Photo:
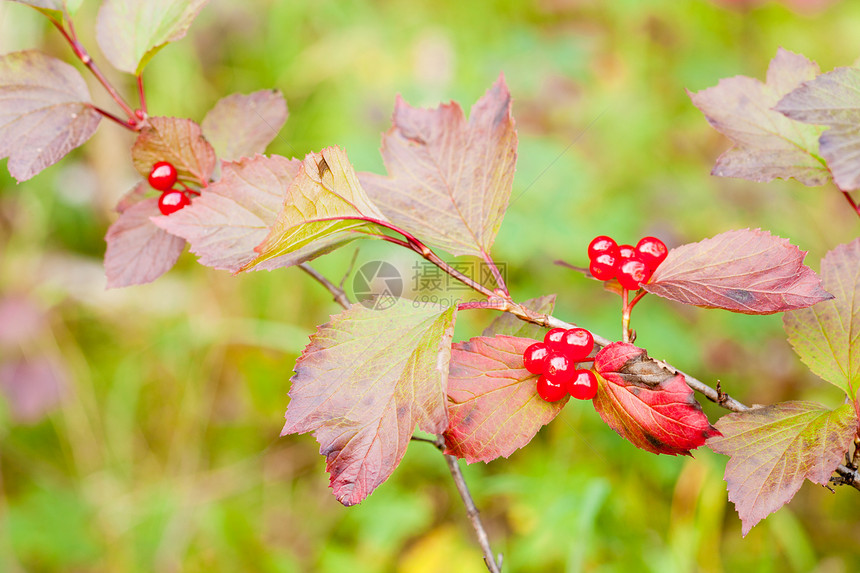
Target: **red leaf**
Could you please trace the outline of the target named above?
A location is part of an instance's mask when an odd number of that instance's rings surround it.
[[[655,271],[649,282],[642,286],[647,292],[682,303],[709,308],[720,308],[744,314],[768,314],[808,307],[834,297],[822,289],[820,278],[802,262],[806,253],[791,245],[788,240],[776,237],[765,231],[745,229],[730,231],[702,241],[681,246],[670,251],[667,258]]]
[[[396,103],[393,120],[394,125],[383,137],[382,154],[389,177],[364,172],[360,176],[362,185],[390,221],[420,237],[429,245],[443,249],[455,255],[474,255],[480,257],[489,251],[501,224],[510,197],[516,160],[517,137],[511,112],[511,97],[503,77],[473,106],[468,122],[460,106],[453,102],[431,109],[412,108],[399,97]]]
[[[454,345],[451,358],[448,386],[448,405],[449,425],[444,435],[447,447],[446,453],[463,458],[470,463],[478,461],[488,462],[501,456],[507,457],[517,449],[528,444],[541,427],[553,420],[567,402],[567,398],[554,403],[548,403],[538,396],[535,389],[536,376],[525,370],[522,359],[523,351],[536,340],[509,336],[497,336],[492,338],[478,337]]]
[[[416,425],[425,431],[436,434],[443,432],[448,423],[445,396],[456,307],[446,308],[418,306],[402,298],[395,306],[384,310],[373,310],[356,304],[319,328],[297,362],[290,392],[290,401],[282,434],[313,432],[325,456],[334,494],[340,502],[347,506],[359,503],[390,476],[404,455]]]
[[[151,217],[161,217],[156,198],[147,198],[128,207],[110,227],[106,236],[107,246],[105,257],[105,267],[108,289],[152,282],[173,267],[184,249],[185,240],[170,234],[157,227],[152,221]]]
[[[35,356],[7,360],[0,364],[0,390],[7,398],[12,419],[17,422],[28,424],[37,423],[58,406],[70,389],[68,370],[63,362],[48,355],[39,354]]]
[[[790,501],[806,479],[822,485],[826,484],[848,449],[858,427],[858,420],[852,403],[833,410],[812,402],[786,402],[724,416],[715,424],[723,436],[710,438],[707,445],[716,452],[732,456],[726,465],[725,479],[728,485],[729,498],[735,505],[743,524],[742,532],[745,536],[755,524]]]
[[[663,369],[647,356],[646,351],[630,344],[617,342],[604,347],[595,357],[594,368],[598,375],[599,386],[597,396],[593,400],[595,408],[603,420],[621,436],[640,448],[658,454],[689,455],[689,451],[703,445],[706,439],[719,433],[708,421],[699,404],[693,396],[693,391],[686,383],[682,374],[674,375]]]

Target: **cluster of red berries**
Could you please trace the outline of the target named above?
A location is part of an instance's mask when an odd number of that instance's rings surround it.
[[[523,356],[524,366],[529,372],[540,375],[537,382],[537,392],[540,397],[549,402],[558,401],[568,394],[577,399],[590,400],[597,394],[597,381],[594,373],[586,369],[576,369],[575,364],[586,359],[594,348],[594,341],[591,333],[584,329],[578,328],[568,329],[554,328],[545,335],[544,341],[533,344],[526,349]]]
[[[645,237],[640,240],[635,247],[628,245],[618,245],[615,240],[607,236],[598,236],[589,244],[588,255],[590,262],[589,271],[596,279],[604,281],[616,278],[624,289],[631,290],[638,290],[641,284],[647,282],[654,271],[666,257],[668,253],[667,247],[661,240],[654,237]]]
[[[166,216],[171,214],[183,208],[191,203],[190,199],[185,191],[173,188],[177,181],[178,176],[176,168],[170,163],[165,161],[161,161],[154,164],[148,176],[148,181],[151,187],[162,192],[158,202],[158,206],[161,213]]]

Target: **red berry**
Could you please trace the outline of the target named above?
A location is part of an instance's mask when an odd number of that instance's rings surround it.
[[[548,346],[544,343],[534,343],[525,350],[523,357],[524,365],[527,370],[534,374],[542,374],[546,371],[547,365],[547,361],[550,351]]]
[[[166,216],[180,210],[191,203],[190,199],[182,192],[176,190],[166,191],[159,197],[158,206],[161,213]]]
[[[568,393],[567,384],[554,381],[550,379],[545,375],[541,375],[538,379],[536,386],[538,395],[544,400],[548,402],[554,402],[560,400]]]
[[[603,281],[609,280],[615,277],[618,267],[619,259],[613,253],[599,253],[590,263],[589,270],[592,276],[597,279]]]
[[[167,191],[171,189],[177,180],[177,172],[174,166],[168,162],[161,161],[154,164],[148,176],[148,182],[152,188],[162,191]]]
[[[588,247],[588,256],[589,260],[594,260],[599,254],[606,253],[616,254],[617,248],[617,244],[615,240],[607,236],[599,236],[592,240]]]
[[[597,380],[594,374],[591,370],[580,369],[575,372],[573,377],[566,385],[568,393],[574,398],[582,400],[590,400],[594,398],[597,392],[598,386]]]
[[[630,259],[636,255],[636,249],[631,245],[626,244],[618,246],[619,259]]]
[[[656,269],[659,264],[663,262],[667,256],[668,250],[666,246],[661,240],[654,237],[649,236],[641,239],[637,244],[636,249],[639,256],[649,267],[652,270]]]
[[[544,338],[544,342],[552,349],[556,348],[560,342],[562,337],[566,333],[566,329],[562,328],[553,328],[546,334]]]
[[[566,331],[560,342],[563,351],[569,360],[573,362],[578,362],[584,360],[591,352],[594,345],[594,341],[590,332],[581,328],[575,328]]]
[[[640,284],[647,281],[650,277],[651,271],[644,261],[637,256],[629,259],[622,260],[617,274],[618,281],[624,289],[632,290],[636,290],[640,288]]]
[[[551,350],[547,359],[547,364],[546,369],[543,375],[557,383],[564,383],[571,379],[575,370],[574,362],[570,360],[564,352],[556,350]]]

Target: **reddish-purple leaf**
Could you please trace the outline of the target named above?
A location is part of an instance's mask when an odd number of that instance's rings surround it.
[[[822,261],[821,270],[823,286],[833,293],[835,298],[810,308],[785,313],[784,325],[789,341],[805,364],[817,375],[843,390],[851,400],[857,401],[860,388],[860,239],[856,239],[850,243],[838,246],[827,254]]]
[[[141,131],[132,148],[132,158],[134,166],[143,177],[148,176],[154,164],[160,161],[167,161],[174,165],[180,178],[190,179],[202,185],[207,184],[217,162],[215,151],[205,138],[199,125],[188,119],[169,117],[150,117],[148,127]]]
[[[185,239],[169,234],[152,223],[151,217],[161,217],[156,198],[147,198],[126,209],[110,227],[106,236],[107,247],[105,255],[105,268],[108,289],[152,282],[174,266],[185,246]]]
[[[282,94],[276,90],[262,90],[247,95],[233,94],[222,99],[208,112],[201,125],[206,138],[214,148],[218,157],[223,161],[233,161],[263,153],[271,141],[275,138],[287,119],[288,113],[286,103]]]
[[[297,362],[290,392],[290,401],[282,434],[313,432],[326,459],[332,490],[338,501],[348,506],[359,503],[390,476],[404,455],[416,425],[423,431],[438,434],[444,431],[448,422],[445,397],[456,307],[443,308],[417,305],[402,298],[396,305],[385,310],[375,310],[356,304],[319,328]]]
[[[844,190],[852,190],[860,188],[860,69],[851,67],[843,67],[810,80],[785,96],[775,108],[789,118],[806,123],[831,127],[819,139],[820,153],[826,160],[838,187]]]
[[[20,423],[31,424],[36,423],[57,407],[68,390],[69,385],[67,369],[64,364],[44,354],[31,357],[8,360],[0,364],[0,392],[5,395],[9,403],[9,409],[13,420]]]
[[[807,252],[801,251],[787,240],[772,235],[766,231],[745,229],[730,231],[702,241],[681,246],[670,251],[667,258],[655,271],[649,282],[642,286],[646,291],[678,302],[708,308],[720,308],[744,314],[768,314],[808,307],[834,297],[822,289],[819,277],[802,262]]]
[[[826,164],[817,156],[819,128],[792,121],[773,109],[782,97],[806,81],[812,79],[820,72],[816,64],[802,56],[780,48],[768,69],[766,83],[744,76],[722,79],[717,86],[689,94],[693,102],[704,114],[714,128],[728,137],[735,145],[718,158],[712,175],[744,178],[752,181],[765,182],[778,178],[794,178],[807,185],[823,185],[829,178]]]
[[[790,501],[806,479],[822,485],[826,484],[848,449],[858,427],[858,421],[853,405],[847,403],[834,411],[813,402],[785,402],[724,416],[715,424],[722,436],[709,438],[708,446],[715,451],[730,456],[725,473],[730,499],[735,505],[743,524],[742,532],[745,536],[755,524]]]
[[[361,183],[391,221],[421,238],[429,245],[443,249],[455,255],[474,255],[480,257],[490,249],[503,218],[510,196],[516,160],[517,138],[511,111],[511,96],[502,76],[496,83],[473,107],[468,121],[459,105],[453,102],[434,109],[412,108],[398,97],[393,118],[394,127],[383,137],[382,153],[389,177],[366,173],[361,174]]]
[[[529,442],[542,427],[554,419],[567,401],[567,397],[555,403],[546,402],[537,395],[535,387],[537,377],[523,367],[523,351],[536,340],[509,336],[497,336],[492,338],[478,337],[453,346],[448,384],[448,413],[450,421],[444,435],[448,453],[464,459],[470,463],[478,461],[488,462],[501,456],[506,457]]]
[[[8,171],[19,181],[27,180],[58,161],[70,151],[88,140],[97,129],[101,116],[93,109],[86,84],[80,73],[71,65],[33,50],[0,55],[0,159],[8,157]]]
[[[96,32],[99,46],[112,65],[118,69],[133,74],[140,74],[148,62],[157,51],[169,42],[176,41],[184,37],[193,20],[208,0],[104,0],[98,14]]]
[[[298,264],[330,251],[352,240],[361,237],[363,232],[382,232],[371,220],[384,220],[384,216],[363,191],[344,149],[330,146],[319,153],[311,153],[306,156],[296,177],[286,191],[282,207],[266,238],[256,247],[257,257],[243,266],[240,270],[269,269]]]
[[[146,199],[148,193],[152,190],[147,181],[141,181],[122,196],[115,207],[117,213],[121,214],[134,205]]]
[[[259,156],[249,159],[223,163],[221,179],[209,187],[187,207],[169,216],[155,219],[155,224],[170,233],[186,239],[192,252],[199,256],[199,262],[203,265],[235,272],[258,256],[254,249],[265,239],[283,206],[285,192],[301,168],[302,162],[277,156],[268,157]],[[281,267],[279,259],[274,259],[254,268],[263,269]]]
[[[593,401],[595,409],[604,421],[621,436],[640,448],[657,454],[688,455],[690,451],[704,444],[706,439],[719,433],[711,426],[682,374],[673,375],[648,357],[645,351],[630,344],[618,342],[605,347],[595,356],[594,369],[598,375],[598,392]]]
[[[0,352],[6,347],[15,350],[23,347],[38,337],[48,326],[44,311],[39,307],[35,301],[25,295],[8,295],[0,298]]]

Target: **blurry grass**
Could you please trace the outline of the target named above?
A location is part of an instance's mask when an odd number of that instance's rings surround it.
[[[338,310],[324,291],[295,269],[236,277],[201,267],[187,254],[170,274],[151,285],[104,293],[99,260],[114,201],[136,181],[126,155],[132,137],[106,124],[85,148],[22,186],[0,173],[0,293],[30,293],[47,311],[52,327],[42,344],[57,350],[71,370],[75,388],[61,410],[35,426],[14,425],[0,403],[0,571],[481,571],[480,558],[441,459],[431,448],[413,444],[393,478],[357,508],[342,509],[328,492],[323,460],[311,436],[278,437],[293,363],[314,327]],[[493,253],[508,265],[510,287],[518,299],[558,292],[557,314],[613,338],[618,332],[618,298],[551,262],[559,258],[582,264],[588,239],[603,232],[629,242],[654,233],[677,245],[734,228],[761,227],[792,238],[815,268],[825,251],[856,236],[856,222],[832,188],[808,189],[790,181],[761,185],[708,177],[714,159],[728,146],[688,101],[683,89],[700,90],[736,73],[762,77],[778,46],[801,52],[828,68],[854,62],[860,52],[860,3],[845,1],[817,14],[799,15],[776,3],[739,13],[704,0],[487,2],[211,1],[185,40],[164,49],[146,70],[151,111],[200,119],[219,96],[277,86],[286,94],[292,117],[270,151],[296,157],[334,143],[345,146],[358,169],[380,171],[379,134],[388,128],[395,93],[417,106],[455,99],[467,110],[503,71],[513,94],[520,144],[513,199]],[[607,428],[588,405],[572,404],[527,447],[506,460],[464,468],[508,571],[793,571],[850,572],[860,568],[859,498],[807,485],[788,507],[759,525],[744,539],[721,479],[725,458],[703,450],[693,459],[658,458],[632,448]],[[840,396],[805,370],[785,343],[779,317],[742,317],[646,299],[633,315],[640,342],[651,351],[754,402],[809,398],[835,403]],[[1,51],[38,47],[67,58],[68,47],[28,8],[6,1],[0,4]],[[385,245],[362,244],[358,262],[386,256],[408,270],[414,259]],[[313,263],[328,276],[339,281],[354,252],[350,247]],[[478,334],[490,314],[461,314],[459,337]],[[97,2],[84,3],[78,28],[90,39]]]

